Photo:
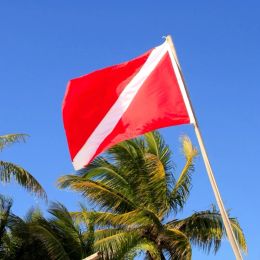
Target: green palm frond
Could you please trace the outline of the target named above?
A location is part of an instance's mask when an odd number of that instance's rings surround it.
[[[95,219],[93,214],[91,213],[93,212],[88,212],[87,208],[84,205],[80,204],[81,210],[81,214],[82,212],[81,218],[74,217],[72,213],[71,212],[69,213],[75,224],[76,225],[78,225],[78,227],[81,227],[83,223],[85,230],[82,229],[82,232],[80,232],[81,240],[84,241],[85,247],[86,248],[85,252],[88,256],[94,253],[95,230],[95,225],[94,221]]]
[[[33,223],[30,227],[30,233],[32,233],[35,238],[40,240],[46,249],[48,253],[49,258],[53,260],[68,260],[70,259],[63,246],[62,245],[60,240],[49,230],[43,226],[35,224],[34,226]]]
[[[237,241],[241,249],[242,249],[246,254],[248,250],[246,240],[243,232],[236,218],[230,218],[230,220],[232,228],[233,231]]]
[[[89,166],[79,172],[79,176],[84,180],[97,181],[107,186],[111,189],[118,191],[123,194],[127,194],[128,199],[132,201],[134,200],[134,197],[130,186],[129,183],[122,173],[120,172],[120,168],[117,167],[110,163],[104,158],[100,156],[96,158],[93,162],[91,162]]]
[[[82,204],[80,202],[80,205],[81,211],[77,212],[69,212],[70,215],[74,222],[78,224],[83,223],[86,225],[88,225],[94,221],[95,217],[95,212],[88,211],[86,207]]]
[[[171,259],[182,260],[189,260],[191,259],[192,251],[189,239],[185,234],[185,233],[180,231],[180,230],[172,228],[169,228],[163,232],[160,236],[159,238],[163,244],[164,246],[168,251],[171,257]]]
[[[49,220],[48,222],[52,232],[61,239],[62,239],[63,246],[66,248],[72,248],[69,250],[71,250],[70,254],[77,256],[84,256],[87,249],[85,246],[85,242],[79,226],[74,222],[72,217],[65,206],[63,204],[59,203],[52,203],[48,211],[51,215],[52,216]]]
[[[48,212],[52,215],[52,219],[53,219],[59,223],[61,223],[68,228],[73,229],[71,230],[76,230],[74,224],[73,220],[69,212],[66,207],[62,204],[58,202],[52,202],[48,210]]]
[[[11,181],[11,179],[13,179],[27,190],[45,199],[47,199],[47,195],[42,187],[34,177],[27,171],[21,167],[10,162],[8,162],[0,161],[0,180],[5,183],[7,183]]]
[[[26,137],[28,137],[28,135],[24,134],[7,134],[9,135],[4,135],[0,136],[0,151],[4,149],[3,148],[14,143],[20,142],[22,142],[20,141],[25,142]]]
[[[148,187],[152,192],[155,206],[158,210],[157,213],[162,217],[165,213],[169,211],[170,207],[169,195],[172,188],[173,183],[175,182],[174,177],[172,174],[173,164],[171,160],[171,152],[169,148],[165,143],[163,139],[159,133],[155,131],[156,132],[151,132],[144,135],[146,146],[146,157],[145,166],[147,170],[149,178]]]
[[[112,147],[108,149],[107,153],[108,157],[110,160],[115,162],[118,167],[127,166],[131,166],[128,168],[132,168],[131,165],[132,164],[138,169],[141,165],[143,157],[145,150],[145,144],[142,138],[137,138],[135,139],[129,140],[119,143]],[[126,172],[122,172],[124,173],[126,177],[132,177]],[[137,160],[138,157],[141,160]]]
[[[97,241],[98,241],[105,238],[116,235],[120,233],[125,232],[125,230],[121,229],[117,228],[119,229],[113,228],[108,228],[104,229],[99,229],[95,230],[94,234],[96,242]]]
[[[127,254],[129,250],[129,248],[132,248],[137,245],[140,239],[137,232],[131,231],[127,231],[129,232],[122,232],[96,241],[94,245],[95,251],[98,251],[102,253],[103,259],[109,259],[120,260],[124,259]]]
[[[164,140],[160,134],[156,131],[152,132],[150,132],[145,134],[144,137],[146,142],[147,152],[152,154],[156,155],[163,165],[164,168],[166,172],[167,172],[173,169],[173,164],[171,160],[172,153],[168,145],[166,145]],[[171,178],[173,176],[169,176],[172,174],[168,174],[170,175],[167,177]]]
[[[84,170],[79,171],[81,177],[83,177],[89,179],[95,178],[102,179],[106,178],[114,182],[115,182],[119,183],[116,185],[121,186],[123,186],[127,188],[129,184],[127,180],[120,171],[120,169],[114,165],[110,163],[104,158],[100,156],[95,159],[90,163],[88,167],[83,169]]]
[[[151,212],[146,211],[148,210],[143,210],[139,209],[141,210],[136,210],[132,211],[122,214],[114,214],[106,212],[72,212],[70,213],[74,219],[78,222],[80,221],[84,222],[86,218],[92,217],[93,218],[93,222],[95,225],[102,226],[106,226],[123,227],[127,228],[134,227],[143,226],[156,223],[158,225],[160,225],[160,222],[157,218],[157,221],[153,219],[157,217]]]
[[[11,213],[11,209],[12,205],[13,204],[12,199],[5,197],[2,195],[0,195],[0,244],[3,242],[1,241],[4,235],[5,234],[9,219]]]
[[[188,197],[190,192],[191,182],[191,175],[194,170],[194,167],[193,162],[197,155],[198,155],[198,151],[192,144],[190,140],[187,136],[183,136],[185,137],[182,137],[182,151],[185,157],[186,161],[185,165],[176,183],[174,188],[171,193],[171,197],[170,199],[172,208],[176,211],[178,207],[183,208],[184,205]]]
[[[108,209],[112,209],[117,212],[125,212],[129,210],[133,210],[135,208],[135,204],[125,195],[129,195],[123,193],[108,186],[108,184],[103,184],[102,181],[96,181],[84,179],[85,178],[73,175],[67,175],[59,178],[58,183],[59,188],[69,188],[81,192],[83,196],[88,196],[88,198],[97,205],[98,205],[102,208]]]
[[[43,214],[40,208],[38,207],[31,207],[27,212],[24,218],[24,221],[27,223],[37,221],[38,219],[43,217]]]
[[[0,259],[3,260],[15,260],[15,256],[14,252],[16,251],[17,245],[19,245],[19,241],[11,236],[7,233],[6,233],[2,236],[1,240],[0,251]]]
[[[147,207],[147,208],[152,210],[155,214],[157,214],[161,217],[168,211],[170,207],[169,194],[168,183],[167,178],[167,174],[162,163],[161,162],[155,155],[151,154],[147,154],[146,156],[145,167],[147,170],[147,174],[148,178],[146,186],[152,194],[150,204],[154,206],[152,207]]]
[[[166,226],[169,227],[173,227],[181,231],[187,235],[193,244],[200,247],[208,253],[213,248],[214,252],[217,252],[221,244],[221,239],[226,235],[224,225],[220,213],[214,208],[210,212],[210,210],[198,212],[195,213],[189,217],[182,220],[178,220],[169,222]],[[242,231],[236,219],[230,218],[230,221],[234,231],[237,240],[240,247],[243,251],[247,250],[246,246],[246,242]]]
[[[137,255],[138,252],[145,252],[149,255],[149,259],[157,260],[161,260],[161,254],[159,250],[158,249],[157,245],[153,242],[146,239],[141,239],[137,244],[136,246],[135,246],[131,249],[129,251],[125,256],[126,259],[134,259]]]

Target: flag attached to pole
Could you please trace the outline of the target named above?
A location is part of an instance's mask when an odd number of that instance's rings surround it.
[[[177,56],[170,36],[167,36],[165,43],[130,61],[103,69],[72,80],[69,82],[63,103],[63,119],[73,165],[76,170],[84,168],[99,154],[113,145],[120,142],[159,128],[175,125],[193,123],[209,178],[231,246],[237,259],[243,259],[215,180],[200,131],[191,106],[177,61]]]
[[[63,103],[63,119],[71,157],[73,162],[74,168],[78,170],[89,164],[97,155],[115,144],[120,142],[159,128],[175,125],[194,123],[194,117],[192,111],[177,63],[170,49],[169,43],[166,40],[163,44],[130,61],[96,71],[78,78],[73,79],[69,82]]]

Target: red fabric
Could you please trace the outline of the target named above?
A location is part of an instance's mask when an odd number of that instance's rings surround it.
[[[70,81],[68,85],[63,104],[63,119],[71,157],[73,159],[77,154],[101,121],[116,101],[124,89],[134,76],[138,73],[149,56],[151,52],[151,50],[135,59],[127,62],[100,70]],[[137,93],[130,105],[112,131],[100,144],[91,160],[106,149],[117,143],[159,128],[175,125],[190,123],[190,119],[173,69],[170,58],[168,53],[166,53],[152,72],[146,79]]]
[[[71,158],[73,159],[77,153],[84,144],[90,135],[117,99],[125,87],[140,69],[147,59],[151,51],[150,51],[130,61],[124,63],[99,70],[86,75],[79,78],[73,79],[68,83],[67,89],[63,103],[63,120],[69,147]]]
[[[156,129],[170,126],[190,123],[190,119],[175,75],[172,66],[168,53],[163,58],[160,63],[144,83],[128,109],[113,131],[104,141],[100,146],[92,159],[106,149],[122,141],[130,139]]]

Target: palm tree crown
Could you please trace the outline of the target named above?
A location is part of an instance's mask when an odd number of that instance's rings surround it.
[[[47,197],[46,193],[42,187],[34,177],[27,171],[21,167],[13,163],[0,160],[0,181],[4,183],[9,183],[12,179],[22,186],[27,190],[37,195],[46,199]],[[27,136],[28,135],[22,134],[7,134],[9,135],[4,135],[0,136],[0,151],[1,151],[7,146],[17,142],[24,141]]]
[[[83,227],[75,223],[67,209],[61,203],[52,203],[48,211],[50,215],[50,218],[45,218],[39,209],[32,209],[29,211],[24,219],[14,215],[11,211],[12,201],[6,197],[0,196],[0,259],[7,260],[13,260],[17,259],[24,260],[43,260],[47,259],[54,260],[81,260],[88,255],[93,254],[93,243],[89,243],[93,236],[91,223],[88,225]]]
[[[67,175],[60,178],[58,182],[61,188],[70,188],[81,193],[102,210],[101,212],[89,212],[85,210],[72,213],[75,219],[83,222],[91,216],[98,228],[95,232],[95,241],[94,246],[96,250],[102,252],[104,259],[132,259],[140,251],[145,252],[147,259],[191,259],[192,251],[192,245],[198,246],[208,252],[213,249],[216,253],[220,246],[221,240],[226,234],[220,214],[215,208],[195,213],[185,219],[176,219],[176,214],[182,210],[190,194],[192,173],[194,169],[194,160],[199,153],[187,137],[182,137],[182,149],[185,159],[185,164],[177,180],[172,173],[173,165],[171,158],[171,152],[158,132],[146,134],[143,138],[138,138],[120,143],[109,149],[105,155],[97,158],[88,166],[76,175]],[[245,251],[247,246],[241,229],[236,219],[230,218],[234,232],[241,248]]]

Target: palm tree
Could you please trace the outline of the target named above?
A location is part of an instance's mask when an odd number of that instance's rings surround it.
[[[190,194],[192,174],[194,170],[194,160],[199,153],[187,137],[182,137],[182,149],[185,159],[185,164],[177,180],[172,173],[174,166],[171,160],[171,152],[158,132],[145,134],[144,138],[138,138],[120,143],[109,149],[105,155],[97,158],[87,167],[76,175],[67,175],[60,178],[58,184],[60,188],[68,188],[80,192],[103,211],[99,212],[89,212],[85,210],[72,213],[75,219],[84,222],[90,215],[93,219],[98,228],[95,232],[95,240],[94,247],[96,251],[102,252],[104,259],[133,259],[138,252],[144,252],[147,259],[191,259],[192,253],[192,245],[197,246],[209,253],[212,249],[216,253],[220,247],[222,238],[226,236],[222,220],[218,211],[214,208],[204,211],[196,212],[187,218],[181,219],[176,218],[177,213],[182,210]],[[234,218],[230,218],[231,224],[239,245],[243,252],[247,250],[246,242],[238,221]]]
[[[9,183],[12,179],[22,186],[27,190],[37,195],[46,199],[47,198],[46,194],[44,190],[35,178],[27,171],[21,167],[13,163],[9,162],[1,161],[0,159],[0,181],[4,183]],[[7,134],[9,135],[4,135],[0,136],[0,151],[1,151],[7,146],[21,141],[25,141],[25,138],[28,136],[24,134]]]
[[[87,226],[83,227],[75,223],[67,209],[61,203],[54,203],[50,206],[49,211],[51,217],[46,220],[39,209],[33,209],[28,212],[26,217],[23,219],[15,215],[10,212],[11,204],[9,206],[7,198],[1,198],[5,206],[0,207],[0,213],[6,217],[0,219],[0,235],[4,234],[5,235],[0,242],[0,258],[4,260],[28,260],[43,260],[47,259],[54,260],[81,260],[85,257],[93,253],[93,243],[89,243],[93,238],[93,227],[91,223]]]
[[[5,246],[11,242],[7,233],[7,229],[9,222],[10,224],[10,219],[12,203],[12,199],[5,197],[2,195],[0,195],[0,259],[4,259],[4,257],[8,251],[7,246]]]
[[[16,215],[11,213],[8,220],[8,224],[6,228],[6,238],[3,242],[4,247],[3,256],[1,259],[6,260],[16,260],[14,259],[24,260],[28,259],[35,260],[42,260],[47,258],[48,254],[47,250],[39,239],[35,238],[32,227],[36,224],[38,218],[42,218],[42,212],[38,209],[34,209],[32,208],[27,214],[25,218],[23,219]]]

